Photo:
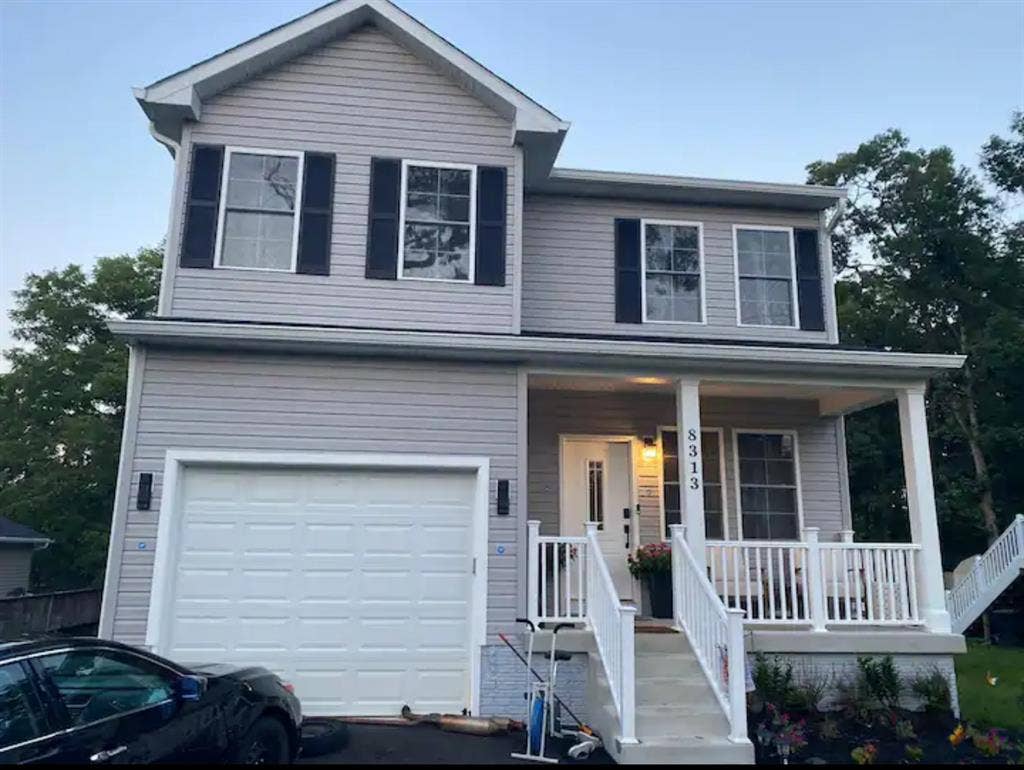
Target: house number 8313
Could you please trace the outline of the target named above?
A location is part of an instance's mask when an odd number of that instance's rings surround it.
[[[687,453],[689,460],[690,469],[688,485],[691,490],[696,490],[700,489],[699,467],[700,459],[700,450],[699,435],[697,431],[692,428],[687,431]]]

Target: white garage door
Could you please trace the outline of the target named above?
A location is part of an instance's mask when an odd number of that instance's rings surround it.
[[[308,715],[395,715],[406,702],[416,711],[457,712],[470,705],[473,515],[475,474],[461,471],[191,467],[183,471],[171,576],[158,650],[181,662],[218,661],[261,664],[293,683]]]

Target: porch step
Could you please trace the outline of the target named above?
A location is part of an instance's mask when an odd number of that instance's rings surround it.
[[[636,743],[623,745],[617,738],[618,721],[599,657],[596,653],[592,655],[587,697],[596,705],[591,712],[595,725],[605,738],[609,753],[621,764],[752,764],[754,747],[749,743],[734,743],[728,739],[729,729],[728,721],[684,635],[676,633],[637,633],[635,640]]]

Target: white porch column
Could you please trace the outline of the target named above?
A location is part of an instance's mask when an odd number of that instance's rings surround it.
[[[678,455],[682,520],[686,527],[686,539],[699,566],[706,567],[705,519],[702,472],[701,437],[701,424],[699,398],[699,381],[695,379],[680,379],[677,384],[676,405],[677,409]]]
[[[923,384],[898,391],[897,395],[907,496],[912,540],[921,546],[919,553],[920,559],[916,573],[918,600],[921,617],[930,631],[950,633],[951,623],[945,602],[938,524],[936,512],[924,397],[926,388]]]

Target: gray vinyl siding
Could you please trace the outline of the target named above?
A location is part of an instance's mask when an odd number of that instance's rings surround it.
[[[796,329],[740,327],[737,322],[733,225],[764,225],[818,228],[817,213],[692,206],[665,203],[544,195],[527,195],[524,206],[522,327],[524,331],[790,341],[828,343],[828,332],[809,332]],[[662,323],[622,324],[615,321],[614,224],[616,218],[660,219],[703,223],[707,324],[670,324]]]
[[[335,189],[330,276],[316,276],[250,270],[170,268],[174,277],[163,307],[170,316],[439,330],[514,331],[513,287],[516,282],[516,201],[520,183],[510,123],[380,31],[368,26],[204,102],[201,120],[190,127],[181,151],[190,160],[192,143],[323,152],[336,155]],[[369,280],[364,277],[368,212],[370,158],[374,156],[501,166],[508,168],[506,287],[404,280]],[[178,199],[171,240],[176,260],[185,203]]]
[[[511,627],[519,600],[516,544],[520,519],[517,500],[517,434],[519,407],[516,370],[510,367],[253,354],[148,350],[144,370],[127,508],[114,514],[127,517],[120,557],[122,568],[114,607],[113,638],[130,643],[144,642],[167,449],[396,453],[485,456],[490,458],[491,495],[488,591],[488,634]],[[144,471],[155,474],[152,507],[148,512],[136,510],[137,476]],[[496,480],[510,479],[511,516],[494,516]],[[505,546],[502,556],[495,552],[499,544]]]
[[[0,597],[5,597],[12,591],[20,588],[26,591],[29,589],[32,556],[34,552],[33,546],[6,544],[0,544]]]
[[[675,425],[675,400],[673,394],[548,390],[532,390],[528,402],[528,517],[541,521],[543,534],[557,534],[559,509],[559,435],[567,434],[644,437],[658,435],[658,428]],[[791,429],[797,431],[797,438],[804,525],[820,527],[822,540],[835,540],[843,526],[840,471],[835,418],[818,417],[815,402],[795,400],[709,397],[701,400],[702,428],[723,428],[726,475],[726,507],[731,537],[737,537],[736,475],[731,429]],[[661,457],[647,462],[637,450],[634,454],[636,496],[641,509],[640,536],[642,543],[661,538]]]

